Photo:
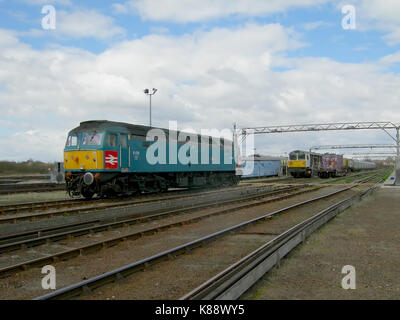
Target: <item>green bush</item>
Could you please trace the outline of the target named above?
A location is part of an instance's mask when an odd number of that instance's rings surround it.
[[[40,174],[49,173],[49,169],[52,170],[56,167],[56,163],[47,163],[38,161],[28,160],[29,161],[22,162],[4,161],[0,161],[0,174],[4,175],[5,174],[27,174],[36,173]]]

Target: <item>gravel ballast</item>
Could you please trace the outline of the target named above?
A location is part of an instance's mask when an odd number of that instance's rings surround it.
[[[398,229],[400,218],[400,188],[381,188],[367,199],[342,213],[307,239],[305,243],[301,245],[289,254],[286,259],[282,260],[279,268],[274,268],[246,293],[242,297],[242,299],[259,299],[263,300],[278,299],[400,299],[400,236]],[[342,274],[342,268],[346,265],[354,266],[356,273],[356,289],[343,289],[341,283],[346,274]]]

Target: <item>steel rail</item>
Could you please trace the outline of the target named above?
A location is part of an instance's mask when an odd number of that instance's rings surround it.
[[[159,213],[150,212],[145,214],[134,214],[132,219],[121,219],[118,221],[114,219],[110,222],[103,223],[97,226],[92,226],[84,229],[72,230],[65,233],[55,234],[42,237],[44,233],[49,232],[56,231],[86,224],[92,224],[102,222],[98,219],[89,220],[76,223],[60,225],[60,226],[45,228],[41,228],[34,230],[25,231],[17,233],[0,236],[0,252],[3,252],[7,245],[1,244],[3,242],[9,242],[17,238],[26,237],[30,236],[33,238],[22,241],[23,245],[33,244],[37,241],[50,240],[53,238],[58,238],[62,235],[67,235],[82,234],[83,231],[94,232],[98,229],[102,230],[106,227],[110,227],[121,226],[125,224],[132,224],[133,222],[137,223],[155,219],[157,217],[166,217],[170,215],[183,213],[189,210],[197,210],[222,205],[232,204],[243,201],[248,201],[268,196],[280,194],[285,192],[294,191],[302,187],[288,187],[284,188],[281,188],[277,190],[262,192],[250,195],[242,195],[238,198],[219,201],[217,200],[209,203],[176,209],[169,209],[160,213],[158,209],[154,211]]]
[[[10,179],[14,179],[19,181],[30,180],[50,180],[51,176],[50,174],[40,174],[22,175],[14,175],[10,174],[12,175],[4,175],[0,176],[0,181]]]
[[[50,209],[48,208],[64,205],[68,206],[73,205],[80,205],[88,203],[96,203],[92,200],[80,199],[70,199],[66,200],[58,200],[38,202],[31,202],[14,204],[0,205],[0,215],[12,213],[17,213],[20,211],[30,211],[44,209]]]
[[[277,264],[279,264],[280,260],[299,244],[304,242],[307,237],[316,230],[341,212],[347,209],[355,202],[361,201],[365,196],[371,193],[379,187],[377,183],[367,190],[359,193],[341,201],[321,211],[315,215],[298,224],[279,235],[211,278],[199,286],[180,298],[180,300],[201,300],[224,299],[237,299],[253,285],[266,273]]]
[[[78,205],[83,204],[97,203],[97,201],[106,201],[113,202],[122,200],[125,198],[131,198],[132,196],[116,198],[96,198],[91,200],[87,200],[83,198],[75,199],[59,200],[55,200],[39,202],[27,202],[23,203],[11,204],[0,205],[0,214],[11,212],[26,211],[38,210],[43,208],[47,208],[54,207],[65,204],[68,205]],[[242,186],[238,186],[234,186],[215,188],[210,188],[188,189],[187,188],[175,190],[169,190],[165,193],[171,194],[187,192],[189,197],[194,195],[225,191],[230,191],[229,188],[242,188]],[[138,195],[140,198],[145,197],[151,197],[155,195],[160,195],[160,192],[147,192]],[[164,197],[160,197],[161,200],[167,199],[169,196]],[[140,199],[136,200],[140,202]]]
[[[57,191],[64,190],[65,188],[65,184],[47,183],[34,183],[32,184],[0,184],[0,194],[8,194],[26,192],[42,192],[50,190],[51,191]]]
[[[128,198],[132,198],[132,195],[127,197],[115,198],[95,198],[91,200],[87,200],[83,198],[75,199],[58,200],[54,200],[38,202],[27,202],[23,203],[11,204],[0,205],[0,214],[3,214],[9,212],[27,211],[38,210],[44,208],[55,207],[59,205],[81,205],[82,203],[95,204],[99,201],[104,201],[113,202],[122,200]],[[167,193],[170,194],[185,192],[189,191],[195,194],[199,194],[198,189],[194,190],[184,189],[180,189],[178,190],[168,190]],[[161,194],[159,193],[148,192],[150,193],[144,193],[139,195],[140,198],[145,197],[150,197],[156,195],[156,196]],[[220,190],[208,190],[209,191],[204,191],[200,193],[220,191]],[[164,197],[160,197],[160,199],[164,199],[170,197],[168,196]],[[137,201],[141,201],[138,198]],[[222,190],[225,191],[224,188]]]
[[[346,176],[342,176],[329,180],[322,182],[321,183],[321,184],[325,184],[334,183],[341,180],[351,179],[360,177],[367,176],[367,177],[373,174],[381,174],[379,173],[383,170],[372,170],[374,171],[356,173],[352,175]],[[350,181],[349,183],[351,183]]]
[[[0,205],[0,214],[11,212],[26,211],[45,209],[52,207],[56,207],[60,205],[74,205],[91,204],[95,204],[101,201],[113,202],[120,201],[124,199],[124,197],[120,198],[111,198],[105,199],[99,198],[88,200],[81,198],[77,199],[57,200],[38,202],[31,202],[12,204]],[[183,192],[192,191],[194,190],[183,189],[179,190],[170,190],[166,192],[169,194],[179,193]],[[159,195],[161,193],[145,193],[140,195],[140,197],[150,197],[155,195]],[[169,199],[169,196],[167,196],[154,199],[159,200]],[[222,190],[212,190],[210,191],[200,192],[205,193],[211,192],[220,191]],[[142,201],[146,201],[146,199],[143,200],[134,198],[138,202]],[[196,192],[192,192],[196,195],[200,193]],[[193,194],[191,193],[187,196],[192,196]],[[150,201],[154,200],[152,197]],[[221,191],[225,191],[224,189]]]
[[[352,185],[352,186],[330,193],[330,194],[318,197],[295,204],[287,207],[244,222],[189,242],[187,243],[154,255],[113,270],[86,280],[69,286],[36,298],[35,300],[43,300],[65,298],[70,298],[85,293],[89,293],[94,289],[105,284],[112,282],[119,281],[130,274],[139,271],[147,269],[151,265],[161,260],[170,259],[178,255],[189,251],[221,236],[248,226],[254,223],[268,219],[276,215],[314,202],[325,199],[352,189],[359,185]]]
[[[248,180],[252,182],[250,183],[278,183],[281,181],[283,182],[289,180],[290,182],[297,183],[297,178],[293,178],[292,176],[280,179],[274,179],[274,181],[268,181],[268,179],[265,179],[261,178],[249,180],[251,178],[244,179],[241,181],[246,181]],[[330,183],[346,178],[354,178],[368,174],[365,172],[360,172],[362,173],[357,173],[345,176],[338,177],[331,179],[327,181],[320,182],[320,184],[325,184]],[[315,176],[311,178],[315,178],[322,179]],[[303,179],[308,179],[306,178],[300,178]]]
[[[0,217],[0,224],[16,223],[20,221],[33,220],[43,218],[50,218],[56,216],[68,214],[68,215],[80,213],[85,213],[117,208],[127,207],[150,203],[166,201],[186,198],[195,197],[200,197],[204,196],[208,194],[225,192],[229,192],[238,190],[242,190],[238,188],[243,188],[243,190],[250,190],[254,189],[261,188],[260,186],[256,186],[252,187],[240,187],[232,189],[227,188],[227,189],[209,191],[197,193],[193,193],[182,195],[170,196],[158,198],[142,199],[144,200],[137,199],[125,201],[105,203],[101,206],[93,207],[88,207],[70,208],[62,210],[53,211],[49,212],[42,212],[31,214],[12,216]],[[78,202],[77,205],[81,205]]]
[[[65,257],[69,257],[73,255],[81,254],[86,250],[92,251],[92,249],[101,248],[114,245],[128,239],[136,239],[148,234],[151,235],[163,230],[177,226],[184,225],[198,221],[211,216],[215,216],[232,212],[237,210],[275,201],[316,190],[317,189],[311,189],[291,194],[273,198],[255,203],[242,205],[238,207],[225,209],[180,221],[149,228],[144,230],[131,232],[131,233],[105,240],[99,241],[95,243],[40,258],[22,262],[11,266],[0,268],[0,274],[9,273],[10,271],[25,270],[30,266],[42,264],[48,261],[56,261]],[[25,248],[43,243],[48,243],[52,240],[59,240],[74,236],[79,236],[93,232],[99,232],[105,230],[111,230],[116,227],[125,226],[154,220],[176,214],[183,213],[188,210],[183,209],[154,215],[141,218],[134,218],[95,227],[89,227],[72,231],[25,241],[16,242],[0,246],[0,251],[5,252],[19,249],[21,247]]]

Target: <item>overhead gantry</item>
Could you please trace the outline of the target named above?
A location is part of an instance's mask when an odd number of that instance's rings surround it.
[[[395,142],[396,154],[396,184],[400,186],[400,125],[389,122],[355,122],[333,123],[310,124],[292,125],[271,126],[239,128],[234,127],[234,132],[240,142],[244,142],[247,136],[251,134],[264,134],[279,133],[302,132],[330,131],[343,130],[372,130],[372,129],[385,131]],[[396,134],[392,135],[389,130],[395,129]]]

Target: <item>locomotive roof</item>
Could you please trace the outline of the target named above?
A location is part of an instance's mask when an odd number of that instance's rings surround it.
[[[295,150],[289,153],[290,154],[297,153],[301,153],[313,155],[318,156],[322,156],[322,154],[317,153],[308,151],[300,150]]]
[[[117,131],[123,131],[128,132],[132,134],[142,135],[146,136],[146,135],[149,130],[154,128],[146,126],[129,124],[127,123],[110,121],[106,120],[91,120],[87,121],[81,122],[79,126],[70,131],[70,133],[84,132],[91,131],[103,131],[113,129]]]
[[[180,133],[175,131],[157,127],[152,127],[119,122],[104,120],[92,120],[88,121],[81,122],[79,126],[71,130],[69,134],[73,133],[93,131],[102,131],[109,130],[120,131],[136,135],[142,136],[146,136],[148,131],[152,129],[159,129],[164,131],[168,136],[169,132],[174,133]]]

